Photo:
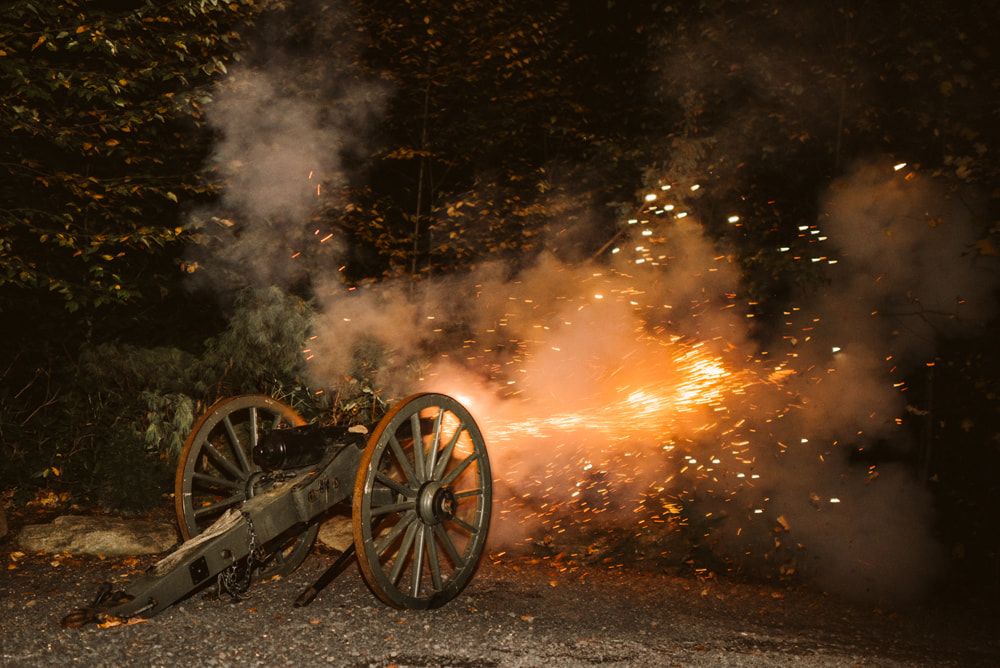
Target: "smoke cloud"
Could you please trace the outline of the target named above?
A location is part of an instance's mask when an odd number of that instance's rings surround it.
[[[296,88],[299,72],[271,66],[267,71],[250,68],[234,71],[218,88],[207,110],[207,121],[218,135],[207,168],[223,185],[218,206],[193,212],[188,225],[203,235],[197,254],[188,258],[194,287],[226,292],[245,285],[290,287],[310,277],[325,275],[344,252],[341,237],[331,234],[324,216],[343,208],[341,193],[347,178],[342,159],[359,149],[371,120],[380,115],[386,94],[384,87],[353,79],[333,87],[338,93],[334,100],[322,99],[317,90]]]
[[[823,586],[861,600],[913,600],[931,584],[942,559],[931,530],[934,509],[924,484],[904,462],[913,460],[904,380],[913,367],[932,362],[934,340],[974,329],[991,316],[996,273],[975,253],[975,226],[971,216],[918,175],[883,162],[861,166],[830,187],[817,228],[826,239],[814,253],[829,264],[829,285],[805,304],[792,306],[774,341],[754,341],[747,315],[735,301],[740,274],[691,216],[639,222],[612,264],[568,264],[547,256],[513,276],[505,266],[487,266],[470,275],[426,280],[420,284],[384,283],[354,290],[333,283],[321,294],[311,370],[318,383],[348,376],[358,348],[376,342],[382,352],[380,379],[396,398],[421,388],[451,394],[470,406],[488,439],[499,499],[492,537],[495,548],[552,539],[572,523],[599,531],[614,526],[654,534],[671,501],[701,514],[702,546],[743,567],[767,567],[810,577]]]
[[[819,221],[803,221],[825,239],[803,262],[827,262],[829,284],[806,303],[791,306],[774,340],[755,340],[748,315],[738,302],[740,271],[669,189],[649,193],[666,207],[632,223],[612,262],[568,264],[549,254],[516,272],[496,263],[464,275],[428,278],[419,284],[391,281],[350,288],[335,277],[343,242],[312,223],[317,209],[328,210],[345,178],[340,158],[359,120],[377,114],[384,93],[364,86],[336,102],[352,113],[321,113],[317,101],[285,96],[277,75],[249,71],[231,78],[219,93],[209,119],[221,134],[210,164],[227,182],[220,210],[199,213],[194,224],[217,240],[211,254],[195,258],[207,283],[248,282],[286,286],[308,275],[318,306],[308,365],[314,386],[333,390],[357,373],[361,356],[384,397],[395,400],[422,389],[451,394],[471,408],[487,439],[496,482],[497,509],[491,536],[494,548],[558,540],[571,525],[600,531],[616,527],[653,537],[678,528],[679,514],[698,544],[736,566],[808,575],[823,586],[862,600],[917,598],[931,582],[942,558],[929,526],[934,513],[924,484],[905,463],[915,447],[903,423],[907,414],[906,374],[932,361],[935,340],[972,331],[992,314],[996,274],[975,252],[976,227],[968,212],[917,174],[880,160],[858,166],[828,188]],[[775,71],[757,59],[755,73]]]
[[[996,268],[976,251],[976,226],[971,213],[958,202],[947,198],[932,183],[907,169],[881,161],[859,166],[828,189],[818,226],[838,263],[830,269],[830,287],[793,314],[782,340],[771,343],[774,362],[792,372],[782,386],[798,407],[773,423],[772,437],[788,446],[779,458],[766,461],[772,507],[785,518],[777,537],[804,546],[808,561],[798,565],[828,587],[862,599],[914,600],[924,593],[943,558],[930,530],[935,516],[925,482],[915,476],[916,446],[904,424],[907,412],[906,376],[922,365],[933,364],[935,345],[942,337],[976,333],[995,313]],[[891,462],[911,462],[909,469]]]

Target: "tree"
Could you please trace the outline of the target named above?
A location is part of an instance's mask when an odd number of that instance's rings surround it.
[[[850,2],[816,5],[784,1],[708,0],[698,3],[665,5],[651,51],[660,59],[660,76],[653,80],[658,109],[677,108],[668,133],[651,136],[657,158],[649,163],[649,180],[702,185],[693,203],[712,232],[728,242],[744,268],[748,300],[757,303],[759,313],[778,313],[787,299],[806,295],[823,279],[817,268],[789,262],[791,255],[777,250],[798,244],[798,226],[816,223],[819,198],[828,184],[860,160],[887,154],[939,177],[955,195],[971,196],[984,222],[994,216],[1000,193],[995,186],[999,165],[987,148],[997,132],[989,117],[997,107],[997,77],[990,67],[986,14],[997,11],[932,0],[918,0],[892,5],[875,2]],[[992,252],[991,231],[984,225],[982,247]],[[730,213],[741,215],[739,226],[726,225]]]
[[[0,160],[0,291],[5,301],[26,299],[48,303],[46,292],[59,295],[70,312],[155,297],[177,283],[176,250],[185,239],[177,221],[178,203],[211,195],[213,187],[198,177],[205,149],[200,120],[210,84],[236,56],[240,28],[261,10],[253,1],[177,0],[167,3],[66,0],[60,3],[17,1],[0,9],[0,124],[5,133]]]
[[[632,195],[632,186],[621,175],[637,173],[630,141],[622,141],[642,97],[644,38],[634,32],[638,18],[629,13],[616,24],[606,3],[463,2],[457,3],[409,0],[403,3],[368,2],[359,7],[360,18],[373,37],[371,47],[362,54],[364,66],[390,79],[394,88],[380,140],[371,157],[369,188],[350,221],[361,243],[391,238],[386,250],[391,264],[408,273],[440,272],[481,262],[488,257],[527,258],[545,247],[580,257],[612,235],[614,230],[602,230],[589,240],[592,211],[599,211],[596,227],[610,227],[613,216],[604,216],[604,204]],[[608,57],[594,43],[605,46],[627,47]],[[581,233],[558,236],[565,228]]]
[[[65,0],[50,3],[19,0],[0,7],[0,316],[5,323],[0,332],[0,444],[5,461],[3,484],[23,483],[30,474],[59,476],[73,455],[81,463],[73,477],[82,490],[109,471],[96,472],[108,451],[99,445],[115,442],[123,469],[134,473],[146,455],[130,418],[145,415],[139,393],[124,393],[109,401],[108,387],[94,386],[77,359],[81,348],[119,337],[162,341],[170,330],[190,346],[213,320],[196,313],[179,289],[183,277],[177,258],[186,239],[178,220],[179,207],[212,196],[215,187],[198,176],[207,148],[202,113],[211,85],[237,56],[242,30],[267,4],[244,0],[174,0],[164,3],[129,0]],[[88,425],[101,432],[97,440]]]

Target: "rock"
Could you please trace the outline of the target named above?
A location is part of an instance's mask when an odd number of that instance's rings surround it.
[[[170,523],[123,519],[107,517],[73,516],[59,516],[51,524],[27,525],[21,530],[17,540],[21,549],[29,553],[43,551],[56,554],[64,552],[77,555],[127,556],[165,552],[178,543],[177,529]]]
[[[318,533],[318,540],[328,547],[343,552],[353,543],[353,534],[352,521],[349,516],[336,516],[322,524]]]

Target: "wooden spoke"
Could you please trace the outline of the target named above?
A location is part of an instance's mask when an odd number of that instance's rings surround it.
[[[265,395],[240,395],[217,402],[197,421],[182,450],[175,479],[175,509],[183,538],[189,539],[203,532],[228,509],[242,505],[251,493],[251,476],[260,470],[252,461],[252,448],[267,431],[304,425],[304,421],[292,408]],[[268,553],[268,560],[260,570],[258,577],[264,578],[277,574],[285,575],[295,569],[307,555],[318,532],[320,525],[314,524],[286,537]]]

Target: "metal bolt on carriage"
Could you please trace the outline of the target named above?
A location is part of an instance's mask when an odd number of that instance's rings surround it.
[[[294,604],[307,605],[356,555],[364,580],[377,597],[392,607],[414,609],[435,608],[453,599],[470,581],[484,548],[490,521],[493,482],[483,435],[469,411],[455,399],[443,394],[421,393],[395,404],[375,426],[349,427],[308,425],[292,408],[266,395],[240,395],[217,402],[197,421],[183,448],[175,479],[175,508],[184,542],[121,592],[105,587],[91,604],[73,611],[61,621],[65,627],[121,622],[138,617],[148,618],[212,583],[237,598],[254,582],[290,573],[303,562],[316,538],[323,519],[340,508],[349,509],[354,542]]]

